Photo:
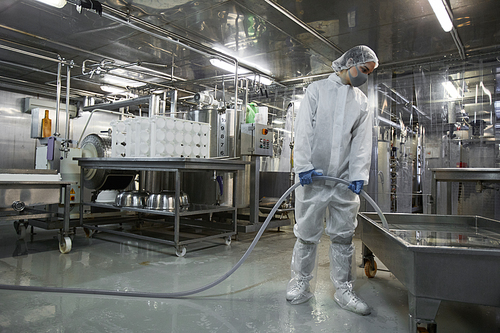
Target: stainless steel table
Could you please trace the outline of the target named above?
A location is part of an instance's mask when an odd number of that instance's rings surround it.
[[[436,215],[437,209],[437,182],[444,182],[500,182],[500,168],[431,168],[432,175],[431,194],[431,213]],[[447,214],[452,214],[451,209],[451,200],[448,200]],[[451,192],[448,186],[448,194],[452,193]]]
[[[370,278],[376,274],[376,265],[373,261],[373,254],[382,261],[385,265],[408,290],[408,295],[411,333],[417,332],[417,324],[427,324],[430,332],[436,331],[435,317],[441,300],[464,302],[499,307],[500,303],[500,284],[498,280],[500,273],[500,221],[474,216],[425,215],[421,214],[384,214],[389,224],[389,231],[383,228],[376,213],[362,213],[358,215],[360,236],[363,243],[363,254],[365,258],[365,271]]]
[[[29,225],[47,229],[60,229],[59,246],[60,253],[67,253],[71,251],[72,243],[70,236],[70,186],[73,182],[51,180],[57,175],[57,171],[53,170],[37,170],[1,169],[0,173],[2,177],[0,181],[0,222],[13,222],[19,239],[24,239],[26,235],[26,230]],[[63,214],[46,209],[47,205],[61,204],[61,198],[63,198],[64,206]]]
[[[81,187],[81,206],[86,205],[152,215],[163,218],[173,218],[173,224],[174,230],[172,239],[164,239],[116,231],[83,223],[82,208],[80,212],[80,225],[85,228],[113,233],[135,238],[163,243],[175,246],[177,256],[184,256],[186,252],[186,245],[214,238],[225,238],[228,245],[231,240],[231,236],[237,233],[237,175],[237,171],[245,169],[245,165],[250,162],[238,160],[206,159],[194,158],[76,158],[80,167],[82,168],[81,177],[82,184],[84,184],[84,169],[96,169],[148,171],[162,171],[175,173],[175,211],[159,210],[153,210],[142,208],[131,208],[117,207],[112,204],[107,204],[92,202],[84,202],[84,186]],[[233,206],[218,206],[195,204],[190,204],[189,208],[181,211],[179,202],[182,172],[191,172],[210,171],[212,170],[233,173]],[[208,223],[188,218],[192,216],[198,216],[202,214],[218,213],[216,212],[232,212],[232,223],[230,227],[212,222]],[[197,235],[193,237],[180,232],[181,226],[188,226],[210,229],[216,232],[207,236]]]

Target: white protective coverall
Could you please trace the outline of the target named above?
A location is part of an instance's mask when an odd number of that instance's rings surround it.
[[[321,172],[325,175],[344,179],[348,181],[362,180],[368,183],[372,144],[372,126],[373,118],[368,109],[367,98],[361,90],[348,84],[343,84],[340,77],[334,72],[327,79],[315,82],[309,85],[296,117],[295,134],[294,165],[296,174],[314,169]],[[308,283],[312,278],[316,257],[316,248],[323,231],[323,220],[327,207],[330,214],[326,221],[326,232],[331,238],[330,255],[330,276],[337,290],[342,289],[352,291],[351,261],[354,250],[352,239],[357,223],[356,217],[359,207],[359,196],[351,191],[346,185],[325,181],[315,181],[311,184],[296,188],[295,216],[296,220],[294,231],[297,238],[292,257],[292,278],[287,289],[287,299],[293,304],[302,303],[312,297]],[[298,282],[308,284],[302,293],[290,294],[291,285]],[[368,314],[367,309],[362,309],[363,314]]]
[[[342,83],[340,78],[334,73],[326,79],[313,83],[308,87],[296,118],[296,126],[294,156],[294,165],[296,174],[313,169],[322,170],[324,175],[345,179],[350,182],[356,180],[363,180],[367,185],[371,160],[373,117],[367,109],[367,98],[361,90]],[[351,238],[356,226],[356,216],[359,206],[359,196],[348,189],[346,185],[335,183],[325,184],[325,181],[316,181],[309,185],[298,187],[296,191],[296,224],[294,230],[296,236],[304,241],[318,243],[323,231],[323,217],[328,206],[330,213],[330,217],[326,227],[326,233],[331,237]]]

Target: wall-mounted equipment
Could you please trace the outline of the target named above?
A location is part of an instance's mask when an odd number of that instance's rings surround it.
[[[255,123],[248,124],[241,124],[241,155],[271,156],[273,155],[273,131],[266,125]]]

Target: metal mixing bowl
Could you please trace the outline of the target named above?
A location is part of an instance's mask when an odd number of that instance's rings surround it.
[[[163,191],[160,193],[150,194],[147,199],[146,204],[147,209],[159,210],[167,210],[171,211],[175,210],[175,191]],[[187,194],[181,191],[180,194],[180,209],[185,210],[189,205],[189,199]]]
[[[116,197],[115,202],[115,206],[120,207],[129,207],[142,208],[146,205],[146,201],[148,197],[149,193],[145,192],[133,191],[124,191],[119,193]]]

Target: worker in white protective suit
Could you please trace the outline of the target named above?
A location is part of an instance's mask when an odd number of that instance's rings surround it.
[[[292,304],[298,304],[308,301],[313,295],[310,284],[315,266],[317,245],[323,232],[323,222],[327,208],[329,212],[326,222],[326,233],[330,238],[330,277],[336,289],[334,299],[344,309],[363,315],[370,314],[370,307],[353,292],[353,277],[351,273],[351,265],[354,248],[352,239],[357,223],[356,216],[359,209],[359,193],[368,181],[371,158],[372,138],[372,116],[367,107],[367,97],[358,87],[366,82],[368,76],[378,65],[378,57],[368,46],[355,46],[332,63],[333,72],[328,78],[309,85],[296,117],[294,160],[296,178],[302,185],[295,190],[296,198],[294,234],[297,238],[293,251],[291,267],[292,278],[288,284],[286,298]],[[313,176],[324,175],[349,180],[349,186],[324,180],[312,181]]]

